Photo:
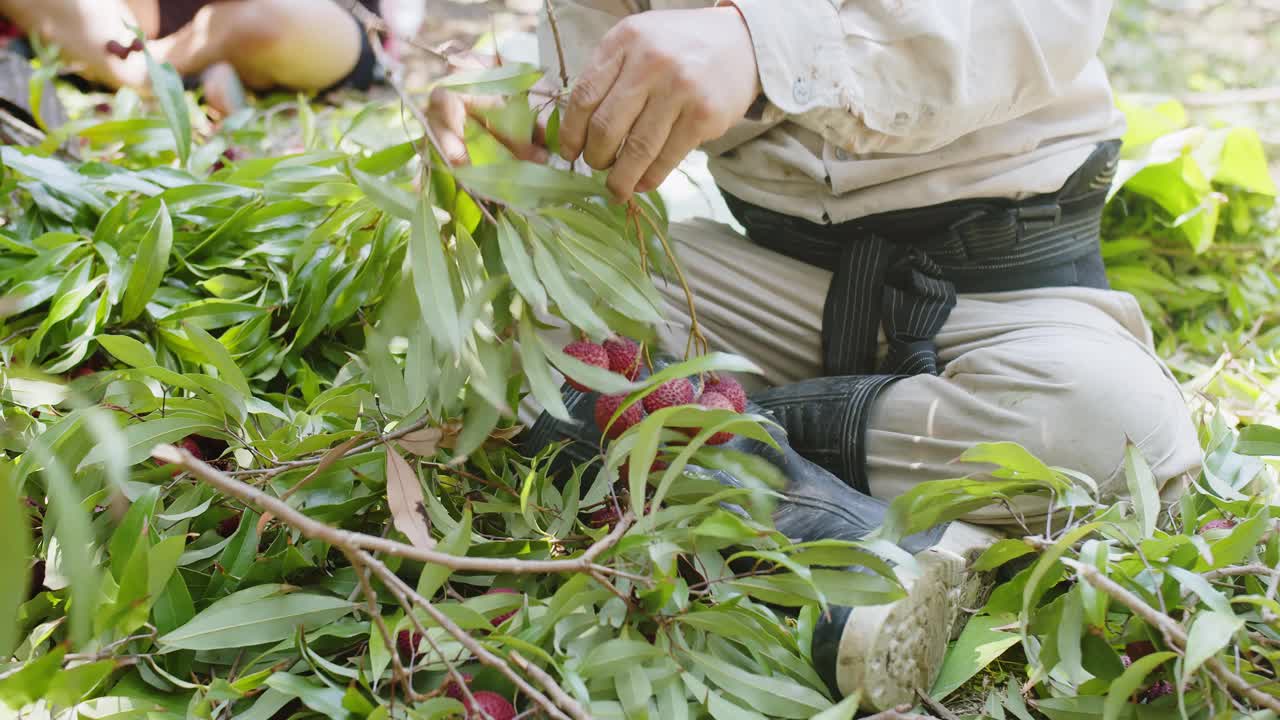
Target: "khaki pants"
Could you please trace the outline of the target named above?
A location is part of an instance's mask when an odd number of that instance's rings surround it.
[[[1085,472],[1097,481],[1105,498],[1125,495],[1123,464],[1127,439],[1135,443],[1162,483],[1195,468],[1202,459],[1197,436],[1178,386],[1154,352],[1149,329],[1135,299],[1126,293],[1088,288],[1047,288],[1013,292],[962,296],[936,339],[944,370],[940,376],[918,375],[891,384],[874,404],[868,427],[868,458],[871,495],[889,500],[920,482],[981,473],[983,467],[956,463],[962,452],[981,442],[1011,441],[1020,444],[1048,464]],[[786,384],[822,375],[820,330],[830,272],[756,246],[722,223],[699,220],[672,224],[670,234],[695,299],[700,326],[713,349],[745,356],[764,370],[761,378],[740,377],[747,388]],[[661,338],[666,350],[683,353],[689,329],[687,304],[679,284],[659,282],[666,304]],[[966,516],[965,520],[1007,526],[1015,521],[1006,506],[992,506]],[[1026,522],[1044,521],[1048,500],[1029,496],[1013,503]]]

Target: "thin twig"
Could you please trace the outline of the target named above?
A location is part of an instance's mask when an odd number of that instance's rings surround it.
[[[917,689],[916,693],[921,702],[921,705],[942,720],[960,720],[960,718],[924,691]]]
[[[384,645],[388,650],[393,668],[393,682],[398,682],[403,687],[406,696],[414,702],[420,701],[423,697],[412,686],[412,675],[403,665],[399,655],[398,643],[387,628],[378,608],[377,596],[368,579],[368,569],[358,562],[350,551],[343,551],[356,572],[359,584],[366,599],[368,613],[383,640]]]
[[[1087,564],[1064,559],[1064,563],[1079,573],[1080,577],[1124,606],[1163,634],[1169,646],[1184,651],[1187,643],[1187,635],[1179,623],[1169,616],[1158,611],[1136,595]],[[1213,657],[1206,661],[1205,665],[1211,673],[1233,690],[1258,705],[1280,713],[1280,699],[1256,689],[1241,676],[1231,671],[1217,658]]]
[[[546,688],[549,695],[561,707],[566,709],[573,717],[586,716],[585,712],[577,701],[566,693],[552,677],[539,667],[529,662],[517,651],[513,650],[510,655],[511,660],[520,670]]]
[[[326,460],[328,451],[318,456],[301,460],[279,462],[268,468],[243,470],[227,472],[227,476],[232,477],[255,476],[267,480],[291,470],[318,465]],[[353,447],[343,453],[342,457],[361,453],[392,440],[396,440],[428,426],[431,422],[430,418],[425,417],[406,426],[376,437]]]
[[[580,557],[560,560],[524,560],[512,558],[476,558],[452,555],[434,550],[420,548],[388,539],[336,528],[311,518],[280,500],[254,487],[232,478],[180,448],[169,445],[160,445],[153,449],[152,456],[162,462],[181,466],[185,471],[246,504],[271,513],[281,521],[301,531],[306,535],[340,548],[355,548],[444,566],[456,571],[519,574],[575,573],[615,575],[613,568],[595,563],[597,558],[616,544],[631,526],[633,519],[631,515],[624,516],[610,533],[590,547]]]
[[[1277,570],[1261,564],[1251,564],[1249,565],[1227,567],[1203,573],[1203,577],[1208,581],[1212,581],[1227,577],[1247,576],[1252,575],[1273,577],[1280,574]]]
[[[388,589],[423,609],[435,622],[468,650],[480,662],[502,673],[521,691],[542,707],[553,718],[564,720],[571,717],[575,720],[590,720],[586,713],[566,715],[544,694],[532,686],[510,668],[505,661],[487,649],[456,624],[428,600],[419,594],[379,561],[363,551],[355,550],[355,557],[373,571]],[[572,712],[567,707],[565,711]]]
[[[559,72],[562,88],[567,90],[569,87],[569,80],[563,47],[554,9],[552,0],[544,0],[544,6],[550,28],[552,32],[559,65]]]

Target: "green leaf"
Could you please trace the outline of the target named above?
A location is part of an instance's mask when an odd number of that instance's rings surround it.
[[[313,682],[305,678],[278,671],[267,680],[267,686],[286,695],[297,698],[308,707],[330,718],[342,719],[348,717],[349,713],[343,705],[343,691]]]
[[[351,611],[352,605],[343,599],[311,594],[274,594],[262,597],[262,590],[252,588],[224,597],[208,607],[189,622],[159,638],[157,642],[168,647],[197,650],[246,647],[279,641],[292,636],[297,627],[316,627],[340,618]],[[270,586],[270,592],[277,592],[280,586]]]
[[[0,586],[0,657],[8,657],[18,638],[18,609],[27,599],[29,586],[31,557],[30,540],[31,528],[13,478],[12,465],[8,463],[0,463],[0,546],[7,549],[0,553],[0,578],[6,579]]]
[[[1129,443],[1126,448],[1124,471],[1130,498],[1142,532],[1142,538],[1153,537],[1160,511],[1160,498],[1158,486],[1150,468],[1136,445]]]
[[[1280,456],[1280,428],[1264,425],[1250,425],[1241,429],[1234,450],[1240,454],[1258,456]]]
[[[189,417],[176,416],[152,420],[126,426],[123,432],[128,465],[134,465],[149,457],[153,448],[160,444],[173,442],[191,435],[202,434],[220,434],[222,429],[207,420]],[[108,449],[96,446],[81,462],[79,468],[83,469],[108,460]]]
[[[0,679],[0,699],[12,709],[17,710],[44,697],[55,678],[61,671],[61,663],[66,650],[65,646],[57,645],[50,651],[25,664],[15,672]]]
[[[101,335],[96,338],[97,342],[113,356],[122,362],[136,368],[144,368],[153,366],[157,364],[156,358],[153,352],[142,343],[130,337],[122,335]]]
[[[1103,709],[1103,720],[1119,720],[1130,698],[1139,688],[1153,670],[1170,659],[1176,657],[1175,653],[1166,651],[1153,653],[1133,662],[1118,679],[1113,682],[1107,695]]]
[[[554,418],[568,422],[571,418],[562,398],[560,388],[555,381],[545,354],[546,350],[543,341],[538,335],[530,312],[523,312],[519,319],[520,359],[532,393],[540,406]]]
[[[856,692],[847,696],[838,703],[818,714],[813,716],[811,720],[852,720],[857,716],[860,704],[861,696],[861,692]]]
[[[532,87],[543,76],[543,71],[535,65],[523,63],[508,63],[494,67],[461,71],[436,81],[435,86],[474,95],[509,95],[522,92]]]
[[[72,707],[83,699],[110,675],[116,667],[116,661],[109,659],[80,665],[58,672],[49,685],[44,698],[56,707]]]
[[[570,202],[586,196],[602,197],[606,195],[606,189],[600,180],[541,164],[519,161],[480,165],[475,165],[456,168],[453,172],[458,181],[486,197],[503,201],[517,208],[532,211],[547,203],[556,202]]]
[[[172,222],[166,205],[161,201],[156,216],[139,244],[122,299],[121,312],[121,322],[128,322],[138,317],[157,290],[168,267],[173,238]]]
[[[1008,538],[997,542],[985,550],[970,569],[975,572],[983,572],[993,570],[1017,558],[1034,552],[1035,548],[1020,538]]]
[[[1182,672],[1183,684],[1207,661],[1228,645],[1239,630],[1244,627],[1245,620],[1232,614],[1226,614],[1214,611],[1207,611],[1198,614],[1192,622],[1188,635]]]
[[[939,700],[949,695],[1019,642],[1019,635],[998,628],[1007,627],[1015,621],[1012,615],[982,615],[973,618],[967,623],[960,636],[948,651],[938,676],[930,692],[931,696]]]
[[[176,151],[181,164],[186,166],[191,150],[192,129],[181,78],[173,66],[168,63],[159,64],[149,51],[144,49],[152,90],[159,104],[174,137]]]
[[[439,345],[452,353],[459,349],[458,309],[453,291],[450,267],[446,260],[442,246],[439,227],[429,195],[422,195],[414,213],[409,251],[409,259],[412,281],[426,329]]]
[[[547,297],[545,289],[536,276],[533,261],[525,246],[525,236],[517,232],[508,217],[508,213],[504,213],[498,217],[496,234],[502,262],[513,284],[522,297],[531,305],[536,314],[544,316],[547,312]],[[536,236],[529,235],[535,243],[540,242]]]
[[[464,508],[462,517],[457,525],[437,546],[436,550],[458,557],[465,557],[470,546],[472,531],[472,514],[470,504]],[[429,564],[424,567],[417,584],[417,592],[424,597],[431,598],[443,585],[453,571],[444,565]]]
[[[706,678],[721,688],[724,692],[745,702],[747,706],[773,717],[790,718],[807,718],[830,707],[830,701],[819,692],[778,675],[772,676],[749,672],[726,661],[706,653],[689,652],[694,665],[705,673]]]

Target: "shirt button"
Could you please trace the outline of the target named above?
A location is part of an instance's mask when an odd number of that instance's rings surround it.
[[[893,126],[899,128],[906,126],[911,120],[911,115],[905,111],[901,111],[896,113],[893,120]]]
[[[834,155],[835,159],[840,162],[848,162],[850,159],[850,155],[842,148],[836,148]]]
[[[793,85],[793,96],[796,102],[802,104],[808,103],[811,97],[811,89],[809,84],[805,78],[801,77],[796,79]]]

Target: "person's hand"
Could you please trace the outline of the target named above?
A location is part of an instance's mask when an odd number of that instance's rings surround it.
[[[561,156],[570,161],[581,155],[589,166],[599,170],[609,169],[608,188],[622,202],[634,192],[647,192],[657,187],[688,153],[704,142],[720,137],[736,122],[744,117],[762,90],[750,35],[741,14],[732,6],[690,10],[654,11],[631,16],[616,25],[601,41],[587,70],[578,78],[562,118],[560,132]]]
[[[430,95],[427,113],[427,119],[445,161],[452,166],[467,165],[470,161],[465,141],[465,131],[468,118],[480,118],[482,110],[494,108],[505,99],[494,96],[472,96],[451,91],[445,88],[436,88]],[[506,137],[491,128],[489,132],[519,159],[534,162],[545,162],[548,155],[545,145],[545,123],[540,117],[535,124],[532,142]],[[450,71],[466,70],[490,67],[494,64],[493,58],[470,55],[458,55],[450,58]]]

